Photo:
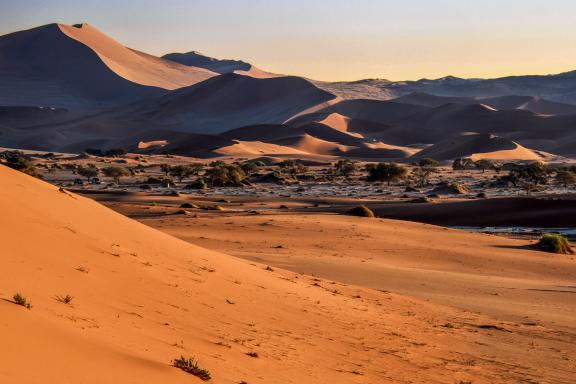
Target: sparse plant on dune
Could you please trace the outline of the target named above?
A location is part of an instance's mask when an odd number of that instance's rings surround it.
[[[64,304],[71,304],[73,298],[71,295],[67,294],[65,295],[56,295],[54,298],[55,300]]]
[[[540,239],[536,246],[542,250],[553,253],[562,254],[574,254],[574,252],[570,245],[569,241],[563,236],[559,234],[544,234]]]
[[[32,307],[31,303],[22,295],[19,293],[15,293],[13,296],[13,302],[18,305],[22,306],[28,309],[31,309]]]
[[[199,378],[204,381],[207,381],[211,379],[211,375],[209,371],[205,369],[200,368],[197,361],[193,358],[186,358],[182,355],[181,357],[172,361],[173,366],[182,370]]]

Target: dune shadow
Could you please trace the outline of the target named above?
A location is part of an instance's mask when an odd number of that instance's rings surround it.
[[[529,244],[530,245],[498,245],[492,246],[496,248],[507,249],[523,250],[538,251],[542,251],[533,245]]]

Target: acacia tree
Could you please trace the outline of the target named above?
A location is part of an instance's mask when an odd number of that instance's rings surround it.
[[[477,168],[483,171],[481,172],[484,173],[485,173],[486,170],[492,169],[494,168],[494,164],[492,160],[488,159],[481,159],[475,162],[476,169]]]
[[[369,174],[368,173],[367,181],[373,182],[382,181],[387,182],[388,186],[393,181],[398,181],[404,179],[408,176],[408,170],[403,166],[399,164],[395,163],[379,163],[375,165],[373,164],[368,164],[366,168]]]
[[[558,183],[562,185],[566,188],[570,185],[572,185],[576,184],[576,173],[569,170],[563,169],[564,170],[559,170],[556,172],[556,176],[555,178]]]
[[[469,169],[474,165],[474,161],[470,158],[458,158],[453,161],[452,165],[452,169],[455,170],[464,170]]]
[[[103,172],[105,176],[109,177],[114,179],[115,183],[119,184],[120,182],[120,178],[123,177],[130,175],[130,173],[126,168],[120,167],[108,167],[103,169]]]
[[[357,171],[357,167],[355,163],[348,159],[343,159],[334,164],[334,167],[337,174],[343,176],[348,179],[349,178]]]
[[[172,167],[168,164],[161,164],[160,167],[161,173],[162,171],[165,175],[167,177],[170,172],[171,168]]]
[[[189,166],[185,165],[181,165],[170,167],[169,171],[170,175],[176,177],[180,182],[187,177],[193,175],[198,175],[203,168],[201,164],[194,163]]]
[[[284,171],[289,174],[293,176],[304,173],[308,171],[308,168],[299,160],[294,160],[290,159],[292,160],[286,160],[278,164],[279,167]]]
[[[429,158],[422,158],[418,163],[417,167],[413,173],[417,180],[419,185],[423,186],[427,183],[429,179],[431,174],[435,172],[438,164],[436,160]]]
[[[513,169],[511,169],[508,175],[502,177],[501,180],[510,183],[515,187],[521,187],[526,190],[527,195],[535,186],[546,184],[551,172],[547,164],[539,162],[535,162],[530,164],[519,166]]]
[[[98,176],[98,175],[100,171],[97,167],[92,164],[91,164],[86,167],[80,167],[76,169],[77,174],[81,176],[86,178],[88,181],[93,178]]]
[[[249,161],[241,164],[240,163],[240,167],[244,172],[247,176],[248,176],[258,171],[258,170],[261,166],[261,162],[253,161]]]
[[[237,165],[225,164],[222,165],[218,164],[217,166],[209,168],[205,173],[205,177],[211,182],[212,186],[217,185],[223,185],[221,186],[230,185],[241,185],[243,180],[246,178],[246,175],[242,169]]]

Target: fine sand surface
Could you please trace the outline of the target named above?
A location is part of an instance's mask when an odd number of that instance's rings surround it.
[[[532,249],[529,242],[494,236],[468,233],[425,224],[379,219],[370,220],[331,215],[284,215],[233,216],[224,214],[219,216],[193,218],[185,217],[168,220],[164,217],[142,219],[143,222],[190,242],[251,260],[347,283],[405,294],[488,314],[511,321],[553,324],[563,327],[573,327],[576,313],[573,297],[576,292],[576,258],[572,256],[555,256]]]
[[[119,215],[93,201],[0,166],[0,179],[5,187],[0,192],[4,257],[0,258],[0,336],[3,341],[0,370],[0,382],[57,383],[184,383],[200,381],[170,366],[170,360],[181,355],[197,357],[200,366],[210,370],[215,383],[374,383],[530,382],[573,383],[576,334],[572,328],[556,326],[548,317],[507,320],[390,293],[316,278],[239,259],[184,242]],[[307,252],[299,256],[344,281],[344,275],[365,279],[369,274],[343,273],[339,258],[353,271],[362,264],[398,270],[414,268],[415,261],[408,260],[402,245],[385,260],[369,249],[369,239],[361,240],[354,231],[374,231],[382,222],[354,218],[316,217],[245,217],[253,222],[225,216],[208,219],[221,221],[218,230],[207,222],[195,224],[192,216],[178,218],[171,214],[163,219],[182,229],[188,226],[187,236],[227,236],[221,243],[239,242],[233,248],[245,258],[251,231],[268,239],[252,257],[262,259],[269,253],[297,250],[297,243]],[[573,263],[534,253],[525,267],[516,250],[495,250],[494,263],[485,270],[499,279],[509,278],[505,266],[508,261],[519,274],[512,281],[537,286],[573,279]],[[457,288],[453,296],[457,299],[462,292],[451,276],[467,275],[477,284],[468,264],[476,263],[479,269],[489,243],[479,243],[480,254],[465,264],[455,253],[442,261],[435,244],[429,244],[420,269],[425,276],[434,275],[425,269],[442,268],[450,272],[445,284]],[[394,222],[384,223],[418,235],[419,247],[425,247],[427,238],[438,238],[443,229]],[[314,250],[320,239],[330,239],[334,247],[329,253],[339,253],[328,266]],[[10,302],[15,291],[31,300],[33,307],[29,310]],[[466,235],[467,253],[471,258],[481,236]],[[567,304],[548,316],[561,325],[569,310]],[[72,294],[73,302],[67,305],[55,300],[56,295]],[[364,264],[352,250],[364,242]],[[296,269],[288,254],[278,263]],[[166,207],[145,205],[157,215]],[[266,245],[287,247],[274,249]]]

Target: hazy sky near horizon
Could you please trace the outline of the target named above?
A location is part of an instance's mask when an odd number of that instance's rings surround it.
[[[466,77],[494,77],[508,75],[557,73],[576,69],[576,1],[570,0],[249,0],[0,0],[0,35],[53,22],[69,24],[88,22],[128,47],[158,55],[196,50],[212,57],[242,59],[271,72],[298,75],[321,80],[354,80],[366,78],[383,78],[398,80],[441,77],[447,75]]]

